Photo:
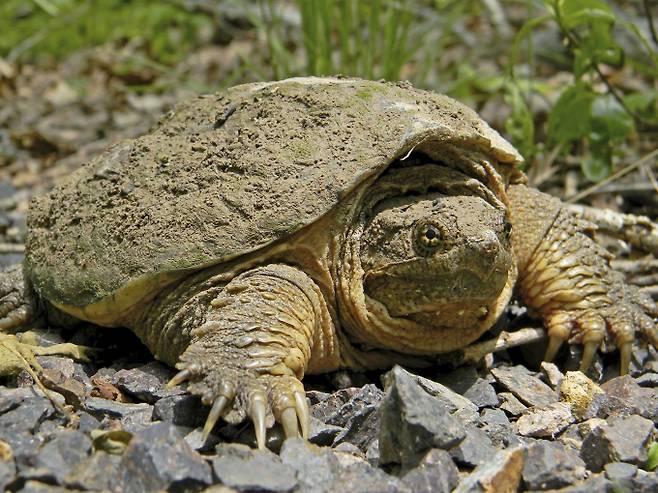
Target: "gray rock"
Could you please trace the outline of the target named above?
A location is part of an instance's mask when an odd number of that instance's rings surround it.
[[[153,407],[153,419],[169,422],[179,426],[185,426],[193,428],[204,425],[209,411],[207,407],[202,405],[199,397],[188,394],[175,394],[166,396],[158,400]]]
[[[638,376],[635,380],[637,384],[643,387],[649,387],[653,388],[658,387],[658,373],[650,372],[642,375]]]
[[[459,419],[464,425],[477,423],[479,416],[477,406],[467,398],[450,389],[446,386],[423,377],[408,373],[426,393],[438,400],[442,407],[448,410],[450,414]]]
[[[412,493],[449,493],[454,489],[459,480],[459,472],[448,452],[438,449],[432,449],[427,453],[416,467],[405,474],[400,481],[400,490]]]
[[[457,393],[462,395],[480,378],[476,368],[472,366],[461,366],[446,374],[441,374],[436,377],[436,381]]]
[[[24,468],[31,467],[33,458],[44,440],[41,436],[36,436],[29,432],[6,433],[6,436],[2,436],[7,430],[0,428],[0,439],[6,442],[10,445],[15,462],[19,469]]]
[[[383,397],[383,392],[373,384],[368,384],[354,392],[350,395],[349,399],[345,402],[326,418],[325,422],[331,425],[349,428],[349,421],[366,408],[370,410],[365,414],[370,414],[370,411],[378,407]],[[346,393],[351,391],[351,389],[345,389]]]
[[[479,423],[483,431],[485,431],[493,444],[496,448],[505,448],[511,446],[519,445],[520,441],[513,428],[505,412],[499,409],[484,409],[480,418]]]
[[[29,397],[20,401],[20,405],[0,415],[0,439],[10,442],[9,437],[12,435],[23,432],[28,432],[35,433],[38,429],[41,422],[55,414],[55,410],[51,402],[45,398],[39,397]]]
[[[658,423],[658,389],[641,387],[636,383],[632,377],[628,375],[624,375],[613,379],[603,384],[601,387],[606,394],[607,398],[602,410],[604,415],[609,416],[638,414],[657,423]]]
[[[462,480],[454,491],[454,493],[477,493],[505,491],[513,492],[517,491],[522,477],[522,472],[524,465],[525,453],[525,449],[521,447],[516,447],[511,449],[499,451],[488,461],[475,468],[473,472]]]
[[[86,411],[93,416],[101,420],[106,417],[120,420],[123,428],[127,431],[133,432],[137,432],[141,430],[151,422],[153,411],[153,406],[146,403],[122,403],[97,397],[88,397],[85,402]]]
[[[321,446],[331,446],[334,442],[335,438],[346,429],[338,426],[329,425],[312,416],[309,433],[309,442]]]
[[[642,470],[638,470],[637,474],[633,479],[633,486],[631,490],[634,493],[655,493],[658,489],[658,475],[656,471],[650,472],[646,472]]]
[[[340,464],[333,451],[329,448],[323,448],[310,444],[299,438],[292,438],[286,440],[282,446],[280,456],[282,463],[288,466],[296,472],[296,477],[299,483],[299,488],[305,492],[320,492],[329,491],[327,488],[334,480],[340,469]]]
[[[251,450],[233,446],[219,446],[218,451],[218,457],[212,460],[212,467],[215,474],[222,484],[229,486],[239,491],[286,492],[293,490],[298,483],[294,469],[288,465],[283,463],[280,458],[268,450]]]
[[[373,467],[363,460],[362,462],[356,462],[349,466],[341,470],[340,474],[335,478],[334,482],[329,485],[327,491],[333,493],[398,493],[400,490],[398,479],[385,473],[381,469]]]
[[[495,454],[496,450],[491,440],[485,431],[470,424],[466,429],[466,436],[460,443],[451,448],[449,452],[455,463],[461,466],[471,467],[475,467],[488,460]]]
[[[635,465],[622,462],[614,462],[612,463],[606,464],[604,468],[606,477],[610,480],[613,485],[613,488],[618,491],[637,491],[634,479],[639,468]]]
[[[87,433],[92,430],[100,428],[101,424],[100,421],[88,413],[84,411],[80,411],[77,413],[79,417],[79,421],[78,430]]]
[[[545,377],[549,384],[553,389],[557,389],[559,386],[561,381],[564,377],[563,373],[559,369],[555,364],[546,361],[542,361],[540,366],[542,373]]]
[[[0,491],[6,491],[6,488],[9,483],[12,482],[16,474],[16,467],[13,459],[9,460],[4,460],[0,457]]]
[[[556,490],[548,490],[548,491],[557,493],[559,490],[559,493],[617,493],[613,488],[613,484],[602,475],[594,475],[582,482]]]
[[[64,478],[64,483],[68,486],[85,490],[113,490],[116,485],[116,480],[119,464],[122,458],[118,455],[113,455],[102,451],[98,451],[79,464],[69,473]]]
[[[65,476],[86,459],[90,452],[92,444],[91,439],[81,432],[76,430],[63,430],[56,435],[54,439],[43,445],[34,459],[34,463],[35,467],[45,469],[51,472],[55,478],[58,484],[63,484]]]
[[[527,410],[527,406],[526,406],[520,401],[510,392],[499,392],[499,397],[502,401],[500,408],[508,413],[512,416],[518,416],[522,414]]]
[[[380,427],[380,415],[378,411],[379,405],[368,405],[359,410],[351,416],[345,426],[345,429],[338,434],[335,439],[334,444],[339,444],[344,442],[348,442],[355,445],[365,452],[372,443],[378,439]]]
[[[73,490],[68,488],[46,484],[42,483],[42,482],[30,480],[25,483],[22,489],[19,490],[18,493],[71,493],[78,492],[81,490]]]
[[[525,487],[532,490],[543,490],[568,486],[584,478],[586,473],[585,465],[576,452],[557,442],[551,442],[544,440],[539,440],[529,446],[527,452],[522,474]]]
[[[542,406],[550,404],[558,400],[557,393],[538,378],[533,375],[522,365],[508,367],[502,366],[497,368],[493,368],[491,372],[499,384],[500,384],[512,393],[519,399],[526,404],[532,406]]]
[[[595,428],[584,438],[580,454],[590,470],[598,472],[608,463],[617,461],[626,462],[643,466],[647,459],[647,445],[654,432],[654,426],[652,421],[635,415],[624,417],[618,417],[608,418],[607,423]]]
[[[139,400],[150,403],[154,403],[165,396],[170,393],[165,387],[167,383],[173,375],[172,371],[161,364],[157,362],[152,362],[140,367],[128,369],[122,369],[116,372],[112,378],[112,383],[126,393],[133,396]]]
[[[487,407],[495,407],[500,404],[500,400],[493,386],[485,380],[481,378],[478,378],[471,387],[469,387],[463,395],[480,408]]]
[[[427,393],[411,375],[399,366],[395,366],[384,378],[386,394],[381,406],[381,426],[379,438],[380,456],[382,464],[397,463],[408,469],[415,466],[425,453],[432,448],[448,449],[460,442],[465,436],[464,426],[440,401]]]
[[[212,477],[210,468],[201,455],[190,448],[176,428],[168,423],[156,423],[135,434],[122,456],[118,470],[118,486],[121,491],[128,493],[154,492],[165,489],[178,491],[198,488],[211,483]]]
[[[545,406],[535,406],[528,409],[517,421],[517,428],[520,435],[532,437],[554,437],[576,420],[571,411],[571,407],[568,403],[562,402],[556,402]]]
[[[377,439],[372,442],[368,448],[365,453],[365,457],[369,464],[376,466],[380,463],[379,440]]]
[[[39,397],[39,396],[32,387],[9,388],[0,386],[0,415],[15,408],[24,400],[31,397]]]

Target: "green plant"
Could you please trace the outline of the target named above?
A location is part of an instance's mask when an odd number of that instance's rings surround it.
[[[301,40],[306,66],[302,67],[298,62],[294,49],[287,46],[279,12],[280,3],[273,0],[259,0],[261,17],[252,19],[258,29],[264,32],[275,79],[303,73],[309,75],[326,75],[339,73],[373,79],[382,78],[395,81],[400,78],[402,69],[418,51],[424,40],[428,27],[420,28],[416,13],[409,2],[401,2],[390,0],[372,0],[364,3],[351,0],[299,0],[295,2],[301,17]]]
[[[647,465],[646,469],[650,471],[655,470],[658,466],[658,442],[653,441],[649,446],[648,455]]]
[[[619,21],[609,5],[602,0],[541,0],[545,11],[543,16],[530,18],[518,32],[513,43],[510,64],[510,83],[506,86],[507,98],[513,111],[506,125],[514,141],[528,158],[538,151],[535,141],[536,130],[533,119],[514,69],[524,42],[530,42],[530,33],[540,25],[552,22],[556,25],[564,41],[571,63],[572,82],[565,87],[549,112],[546,131],[548,145],[560,146],[567,152],[580,148],[582,156],[582,171],[589,180],[598,181],[610,175],[613,169],[618,150],[624,142],[635,135],[638,128],[658,129],[658,92],[649,90],[623,90],[606,77],[605,66],[620,70],[625,64],[625,54],[614,35],[614,27],[622,27],[633,35],[649,56],[651,64],[631,67],[638,73],[654,81],[658,81],[658,54],[637,27],[630,23]],[[528,52],[533,50],[529,43]]]

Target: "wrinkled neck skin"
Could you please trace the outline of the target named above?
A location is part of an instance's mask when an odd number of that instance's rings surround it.
[[[490,328],[508,303],[516,277],[516,267],[509,241],[510,231],[506,206],[491,191],[491,187],[457,170],[436,164],[423,164],[415,166],[390,169],[364,190],[362,198],[357,201],[335,259],[338,310],[342,327],[354,347],[381,350],[420,356],[449,352],[464,347]]]

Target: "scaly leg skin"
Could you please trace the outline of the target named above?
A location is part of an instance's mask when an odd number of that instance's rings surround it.
[[[337,342],[329,314],[319,289],[305,273],[286,265],[274,264],[246,272],[233,279],[208,306],[205,321],[191,332],[191,342],[181,356],[176,366],[180,371],[169,384],[175,385],[189,379],[188,391],[200,396],[205,404],[212,405],[204,430],[204,440],[221,416],[230,423],[239,423],[249,416],[253,422],[259,449],[265,447],[266,429],[276,421],[281,423],[287,436],[308,436],[310,413],[301,379],[306,371],[323,371],[337,369],[339,362]]]
[[[583,344],[583,353],[580,370],[584,372],[588,369],[598,349],[608,350],[611,345],[620,350],[620,371],[623,375],[629,371],[632,345],[638,329],[653,346],[658,348],[658,329],[655,319],[658,314],[658,307],[648,296],[624,282],[623,276],[610,268],[609,262],[612,256],[585,234],[593,226],[575,217],[562,207],[559,200],[522,185],[511,185],[509,191],[513,228],[512,239],[519,266],[519,280],[517,286],[520,297],[529,308],[539,313],[543,319],[549,338],[545,359],[551,361],[564,341]]]

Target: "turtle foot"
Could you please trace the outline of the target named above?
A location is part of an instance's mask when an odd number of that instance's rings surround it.
[[[14,265],[0,272],[0,331],[14,328],[25,324],[33,320],[36,312],[34,304],[25,292],[23,273],[21,265]]]
[[[300,436],[308,438],[310,422],[310,412],[303,386],[299,379],[290,375],[278,375],[260,373],[243,368],[223,368],[219,365],[201,365],[197,363],[187,363],[184,354],[177,366],[180,370],[169,383],[169,388],[188,380],[188,391],[201,397],[203,403],[212,406],[203,430],[204,442],[221,417],[231,423],[239,423],[249,416],[254,426],[258,449],[265,448],[267,428],[271,427],[275,421],[282,425],[286,438]]]

